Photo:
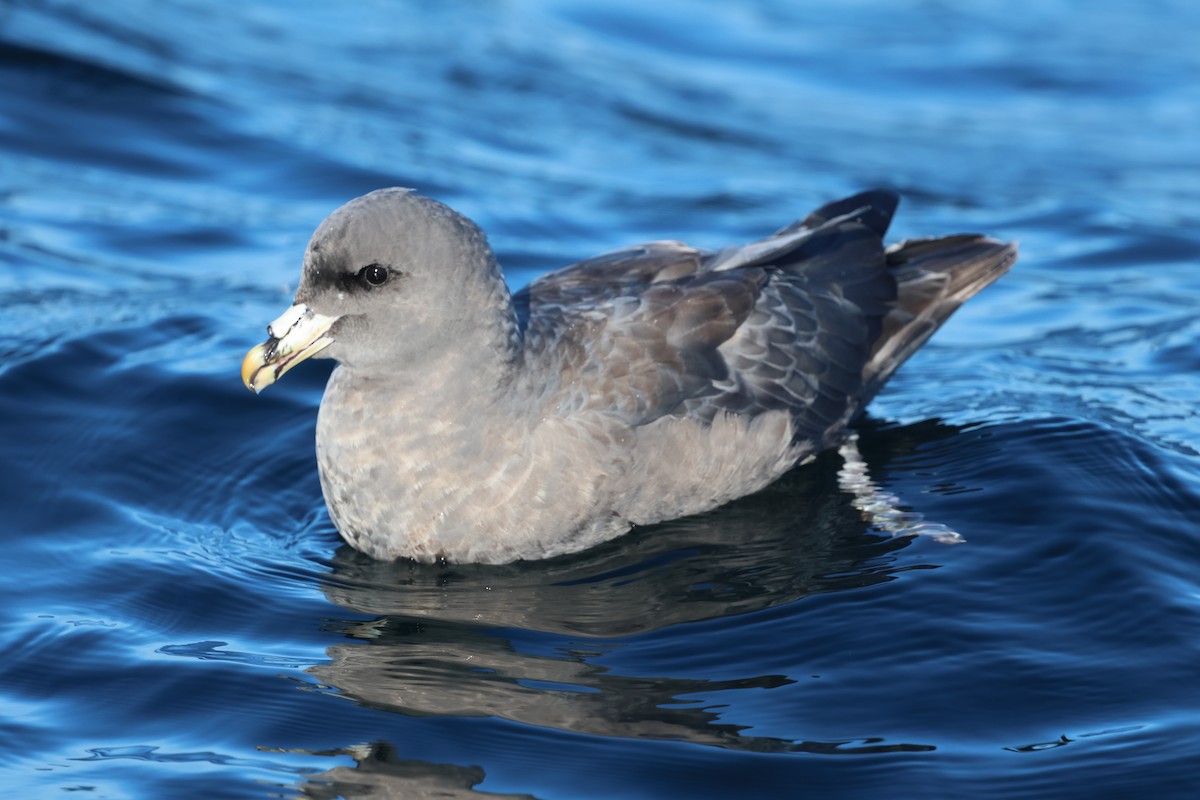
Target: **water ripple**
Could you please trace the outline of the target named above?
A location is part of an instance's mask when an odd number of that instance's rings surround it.
[[[224,9],[199,0],[110,3],[4,3],[0,15],[0,485],[8,581],[0,582],[4,777],[28,796],[260,797],[377,794],[473,797],[756,796],[1191,797],[1195,786],[1200,478],[1197,157],[1196,10],[1188,4],[1044,3],[1015,15],[1009,3],[821,6],[760,0],[722,6],[597,0],[334,4],[252,1]],[[895,509],[962,532],[963,546],[892,537],[872,526],[837,487],[838,458],[828,454],[761,493],[708,515],[643,529],[581,555],[502,567],[376,564],[342,547],[324,510],[313,455],[313,424],[328,365],[302,364],[278,390],[253,398],[237,382],[239,356],[290,300],[308,232],[336,204],[380,185],[414,185],[464,210],[487,230],[515,286],[574,259],[646,239],[678,238],[713,247],[768,233],[831,197],[879,184],[905,194],[896,237],[974,229],[1021,241],[1022,259],[1010,275],[966,306],[891,382],[860,429],[859,447],[874,486],[897,499]]]

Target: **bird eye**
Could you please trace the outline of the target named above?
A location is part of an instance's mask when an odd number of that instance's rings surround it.
[[[377,263],[373,263],[361,269],[358,276],[370,286],[377,287],[386,283],[389,277],[389,272],[387,267]]]

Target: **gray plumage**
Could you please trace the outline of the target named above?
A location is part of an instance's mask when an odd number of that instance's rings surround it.
[[[868,192],[828,205],[762,241],[709,253],[675,242],[651,243],[593,258],[542,277],[511,297],[485,237],[473,223],[445,206],[407,190],[384,189],[349,202],[320,224],[309,246],[296,302],[333,318],[332,343],[318,355],[339,360],[320,407],[316,445],[322,485],[333,521],[349,544],[375,557],[494,562],[539,558],[579,550],[641,525],[706,510],[763,487],[795,464],[840,441],[844,431],[892,374],[958,306],[1004,273],[1016,258],[1014,246],[972,235],[902,242],[885,249],[882,240],[899,199],[889,191]],[[360,277],[366,265],[384,265],[391,276],[382,286],[371,286]]]

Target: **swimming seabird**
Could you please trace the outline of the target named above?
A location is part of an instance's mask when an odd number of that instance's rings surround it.
[[[756,491],[845,437],[847,429],[893,374],[961,304],[1005,273],[1016,258],[1016,246],[974,234],[882,243],[899,196],[879,189],[831,203],[763,240],[710,252],[670,240],[614,251],[552,272],[512,295],[483,232],[463,215],[410,189],[388,188],[351,200],[322,221],[308,245],[294,305],[268,326],[269,339],[245,355],[243,382],[257,393],[308,357],[337,359],[318,412],[316,444],[322,490],[333,522],[348,543],[375,558],[497,563],[543,558],[587,548],[639,526],[701,512]]]

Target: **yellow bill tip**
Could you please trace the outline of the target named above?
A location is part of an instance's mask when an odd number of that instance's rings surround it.
[[[241,376],[245,387],[256,394],[273,381],[273,370],[263,370],[267,365],[265,355],[267,350],[268,342],[258,344],[248,351],[243,360],[241,368]],[[269,381],[260,379],[270,376]]]
[[[296,364],[311,357],[333,343],[331,328],[338,318],[315,313],[304,304],[296,304],[268,326],[269,339],[249,350],[243,360],[241,372],[243,382],[246,387],[257,394],[273,383]]]

